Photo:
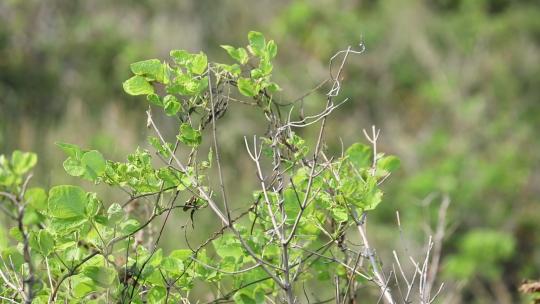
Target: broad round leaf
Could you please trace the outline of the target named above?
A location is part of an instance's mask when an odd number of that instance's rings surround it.
[[[359,143],[355,143],[347,149],[346,154],[351,162],[358,168],[365,168],[370,166],[372,162],[372,153],[371,148],[365,145]]]
[[[143,77],[142,76],[136,75],[127,80],[123,83],[123,87],[125,92],[131,95],[146,95],[154,93],[154,89],[152,85]]]
[[[79,159],[82,152],[81,148],[78,146],[73,144],[57,142],[56,145],[60,147],[67,155],[72,157],[76,159]]]
[[[79,160],[72,158],[74,157],[69,157],[63,162],[63,166],[65,170],[69,175],[77,177],[84,175],[85,171],[85,169]]]
[[[99,286],[104,287],[110,287],[113,283],[116,277],[116,272],[113,268],[100,266],[89,266],[84,269],[82,273],[88,277]]]
[[[44,189],[36,187],[35,188],[31,188],[26,191],[25,195],[25,199],[28,203],[31,206],[35,209],[39,211],[42,211],[47,209],[47,194]]]
[[[85,153],[81,159],[81,163],[84,167],[85,172],[84,177],[91,180],[95,180],[99,176],[104,173],[106,165],[106,161],[100,152],[96,150],[92,150]]]
[[[174,95],[166,95],[163,100],[164,108],[165,111],[168,116],[173,116],[177,114],[181,107],[181,106],[177,99]]]
[[[378,161],[377,166],[378,164],[379,169],[386,170],[384,171],[391,172],[397,170],[400,166],[400,159],[395,156],[386,156]]]
[[[208,62],[207,61],[207,56],[203,53],[202,52],[194,56],[190,66],[190,71],[195,74],[199,74],[198,75],[202,74],[206,71]]]
[[[136,62],[130,65],[132,72],[136,75],[149,77],[153,79],[158,81],[163,82],[164,78],[164,65],[157,59],[151,59],[147,60]]]
[[[238,89],[241,94],[250,97],[257,95],[257,91],[256,84],[251,81],[250,79],[244,78],[240,78],[238,81]]]
[[[11,162],[13,170],[13,172],[19,175],[25,174],[28,171],[33,167],[34,167],[37,162],[37,155],[34,153],[24,153],[20,151],[14,151],[12,155]]]
[[[189,146],[190,146],[194,147],[199,145],[200,144],[202,140],[202,136],[200,131],[194,129],[187,123],[183,123],[180,127],[180,131],[178,136],[177,137],[181,142]]]
[[[87,203],[87,199],[86,192],[80,187],[68,185],[62,185],[60,186],[56,186],[50,189],[49,193],[48,206],[49,214],[53,217],[62,219],[77,218],[85,216],[85,207]]]
[[[264,36],[259,32],[253,31],[248,32],[248,37],[250,49],[254,55],[262,55],[263,52],[266,44]]]

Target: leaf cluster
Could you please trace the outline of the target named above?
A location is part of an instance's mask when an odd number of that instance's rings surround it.
[[[0,295],[4,298],[35,303],[69,302],[74,303],[176,303],[188,300],[195,284],[219,285],[221,292],[215,295],[216,301],[232,300],[238,303],[264,303],[269,298],[287,297],[291,304],[299,286],[315,281],[331,281],[334,276],[344,281],[371,278],[371,270],[346,268],[352,256],[361,257],[362,253],[346,249],[347,232],[358,225],[361,215],[376,208],[383,201],[380,185],[390,173],[399,167],[399,160],[360,143],[353,144],[339,157],[326,158],[321,137],[313,150],[291,126],[291,120],[281,113],[286,108],[274,102],[273,94],[281,89],[272,79],[273,61],[277,54],[276,43],[257,32],[249,32],[247,47],[221,46],[236,63],[230,64],[209,62],[205,54],[174,50],[170,52],[171,62],[150,59],[131,64],[132,77],[123,83],[124,91],[131,95],[145,95],[149,105],[147,126],[154,130],[155,136],[149,136],[148,141],[154,152],[138,148],[123,162],[107,160],[101,152],[66,143],[57,144],[68,156],[62,165],[69,175],[117,189],[129,195],[125,203],[105,202],[96,194],[74,185],[57,185],[50,188],[28,188],[29,172],[38,162],[35,154],[16,151],[9,158],[0,155],[0,204],[15,224],[10,233],[14,245],[1,249],[0,270],[6,284],[0,286]],[[224,114],[230,101],[246,98],[266,115],[270,132],[256,138],[253,147],[246,146],[258,169],[257,174],[261,188],[253,191],[252,202],[241,215],[233,218],[224,194],[220,197],[208,181],[209,169],[216,165],[221,175],[215,122]],[[159,246],[165,223],[159,229],[158,218],[166,223],[171,212],[195,212],[209,206],[224,227],[196,249],[179,248],[166,255]],[[156,109],[171,117],[178,124],[177,135],[170,141],[165,139],[153,119],[152,111]],[[328,113],[335,108],[329,94],[328,106],[322,117],[321,134]],[[202,142],[213,138],[214,146],[203,154]],[[266,177],[262,170],[268,163],[273,169]],[[180,159],[179,150],[187,151],[188,159]],[[146,212],[134,212],[141,203],[146,207]],[[295,127],[299,129],[311,125],[303,122]],[[189,198],[184,204],[179,198]]]

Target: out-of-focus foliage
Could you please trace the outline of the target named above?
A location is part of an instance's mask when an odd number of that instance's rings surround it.
[[[492,231],[473,230],[467,233],[458,243],[459,248],[457,254],[448,257],[446,264],[446,273],[451,277],[455,277],[465,280],[469,280],[480,276],[484,276],[489,279],[493,280],[502,275],[502,268],[499,263],[508,259],[514,254],[514,248],[515,244],[512,237],[503,233]]]
[[[242,40],[245,30],[258,27],[275,38],[280,46],[279,73],[274,75],[291,96],[282,96],[283,100],[299,97],[306,87],[314,87],[327,76],[327,59],[338,49],[364,42],[367,52],[353,61],[344,76],[350,84],[342,95],[352,97],[330,130],[349,144],[361,137],[361,130],[374,123],[383,130],[383,149],[399,156],[402,161],[400,183],[388,183],[385,195],[389,203],[381,206],[377,212],[378,222],[393,223],[396,208],[408,221],[419,222],[431,215],[436,218],[437,193],[448,194],[452,200],[449,217],[449,235],[443,249],[443,270],[450,281],[464,278],[450,268],[457,261],[469,261],[471,249],[461,243],[478,237],[477,229],[489,234],[504,251],[504,255],[486,259],[475,265],[476,279],[486,292],[476,292],[479,286],[447,285],[465,301],[490,302],[502,291],[517,298],[517,286],[521,280],[540,276],[540,223],[540,143],[537,139],[540,128],[540,6],[537,1],[419,0],[315,1],[253,1],[248,4],[240,1],[117,1],[98,4],[92,1],[0,1],[0,150],[6,152],[18,148],[40,152],[44,173],[48,165],[61,163],[61,154],[48,144],[60,139],[104,150],[108,147],[127,148],[143,138],[132,130],[142,117],[129,114],[129,109],[143,104],[120,96],[121,86],[116,85],[128,75],[127,64],[175,48],[198,49],[206,46]],[[229,136],[241,134],[242,126],[257,124],[247,114],[231,114]],[[243,152],[242,143],[234,142],[224,147],[224,158]],[[97,136],[85,137],[88,120],[101,125]],[[251,175],[244,173],[245,164],[237,163],[238,171],[230,174],[248,183]],[[305,100],[306,109],[317,106],[323,99],[311,98]],[[76,114],[76,121],[61,115],[64,108]],[[423,232],[409,229],[414,239],[422,239]],[[339,140],[328,140],[337,151],[340,147]],[[41,174],[45,180],[54,179],[54,175]],[[112,141],[121,133],[122,142]],[[207,50],[210,54],[219,52],[218,48]],[[302,79],[290,77],[299,74],[305,75]],[[503,275],[493,277],[493,270]]]

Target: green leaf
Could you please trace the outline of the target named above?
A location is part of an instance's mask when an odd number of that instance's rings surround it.
[[[238,60],[236,57],[236,48],[232,46],[228,45],[221,45],[220,47],[224,49],[232,58]]]
[[[346,222],[348,219],[348,214],[346,209],[342,207],[335,207],[331,208],[331,211],[334,219],[339,222]]]
[[[169,256],[183,261],[190,259],[193,254],[194,253],[190,250],[186,249],[178,249],[180,250],[175,250],[170,253]]]
[[[207,89],[208,85],[208,77],[206,76],[196,81],[195,95],[199,95],[201,94]]]
[[[304,139],[293,132],[292,132],[290,137],[286,140],[290,145],[296,149],[295,154],[294,152],[295,159],[299,159],[306,156],[309,151],[309,147],[306,144]]]
[[[113,203],[108,209],[107,211],[108,219],[111,224],[115,224],[117,223],[124,218],[125,213],[121,206],[117,203]]]
[[[148,78],[162,82],[164,81],[164,65],[157,59],[151,59],[132,63],[130,66],[132,72],[136,75],[140,76],[144,76]]]
[[[26,191],[24,197],[26,201],[31,206],[35,209],[39,211],[43,211],[47,209],[47,194],[44,189],[36,187],[35,188],[31,188]]]
[[[179,135],[177,135],[178,140],[185,144],[189,146],[194,147],[198,146],[201,142],[202,140],[202,136],[200,132],[200,131],[193,129],[190,124],[186,123],[182,123],[180,127]]]
[[[174,275],[179,275],[183,272],[184,268],[184,264],[182,260],[179,259],[174,257],[169,256],[164,258],[163,258],[161,262],[161,268],[167,272]]]
[[[140,227],[140,225],[138,221],[134,219],[128,219],[128,220],[120,222],[120,228],[122,233],[126,235],[131,234],[138,230]]]
[[[253,79],[258,79],[264,77],[265,75],[261,69],[257,68],[252,70],[251,70],[250,74]]]
[[[74,158],[75,159],[80,159],[82,152],[81,148],[78,146],[73,144],[57,142],[56,145],[60,147],[67,155]]]
[[[147,95],[147,100],[152,104],[153,104],[157,106],[163,107],[164,106],[163,102],[157,94],[151,94]]]
[[[4,261],[9,261],[9,264],[14,266],[13,268],[17,270],[21,269],[22,265],[25,263],[23,255],[19,252],[18,248],[14,246],[6,248],[1,252],[1,256]]]
[[[169,116],[173,116],[177,114],[181,106],[177,99],[174,95],[166,95],[164,99],[163,98],[164,109],[167,115]]]
[[[249,57],[248,53],[245,48],[239,47],[241,48],[237,48],[238,58],[238,60],[240,64],[247,64],[248,60],[249,62]]]
[[[37,239],[39,250],[44,256],[48,256],[50,254],[54,251],[54,239],[52,235],[48,232],[45,230],[40,230],[37,234]]]
[[[69,175],[77,177],[83,176],[85,172],[85,169],[80,161],[72,157],[68,157],[63,163],[63,166],[65,170]]]
[[[262,55],[266,45],[265,39],[261,32],[251,31],[248,33],[248,37],[250,50],[254,55],[260,56]]]
[[[8,187],[14,184],[20,183],[21,179],[14,174],[10,169],[9,162],[4,155],[0,155],[0,186],[6,186]]]
[[[237,304],[264,304],[265,302],[265,293],[263,289],[261,288],[256,288],[254,289],[242,289],[235,293],[233,297],[234,302]]]
[[[19,227],[12,227],[11,229],[10,227],[9,234],[10,236],[19,242],[23,242],[23,235],[19,229],[17,228]]]
[[[248,62],[249,58],[247,51],[243,48],[235,48],[231,46],[227,45],[221,45],[222,48],[226,50],[230,57],[234,59],[240,63],[241,64],[245,64]]]
[[[181,184],[181,179],[179,175],[178,171],[174,171],[169,168],[160,168],[158,172],[158,176],[164,183],[164,187],[169,188],[169,187],[178,186]]]
[[[99,200],[95,197],[92,197],[88,199],[88,202],[86,206],[86,210],[85,210],[87,218],[91,218],[95,217],[98,213],[101,206],[101,204]],[[95,196],[95,195],[96,194],[92,195]]]
[[[162,144],[160,140],[156,137],[150,136],[149,138],[148,136],[148,141],[152,147],[153,146],[163,157],[167,158],[171,155],[169,149],[173,151],[174,146],[170,143],[168,143]]]
[[[51,219],[49,227],[51,231],[58,235],[64,235],[72,233],[74,231],[84,231],[82,228],[87,229],[83,226],[88,223],[86,218],[82,217],[63,218],[59,218],[51,217]]]
[[[43,215],[36,210],[30,206],[27,206],[24,218],[23,219],[23,224],[28,226],[29,225],[36,225],[41,223],[45,220],[44,219]]]
[[[105,172],[106,162],[102,155],[98,150],[92,150],[85,153],[84,154],[81,159],[81,164],[84,168],[85,173],[84,177],[90,180],[95,180]]]
[[[161,286],[155,286],[150,289],[150,290],[147,297],[148,303],[159,303],[164,302],[167,294],[167,292],[165,288]]]
[[[14,173],[19,175],[23,175],[36,165],[37,161],[37,154],[28,152],[24,153],[17,150],[12,153],[11,161],[12,167]]]
[[[167,88],[167,92],[171,94],[177,94],[189,96],[194,96],[200,94],[207,88],[208,84],[208,79],[206,76],[199,79],[191,77],[187,74],[183,74],[176,78],[173,85],[169,85]]]
[[[110,287],[116,279],[116,272],[113,268],[100,266],[88,266],[83,269],[82,273],[88,277],[99,286],[104,287]]]
[[[49,214],[53,217],[61,219],[67,219],[84,217],[85,213],[85,207],[88,201],[87,199],[86,192],[80,187],[68,185],[62,185],[51,188],[49,192],[48,205]]]
[[[266,46],[266,49],[269,59],[275,58],[275,57],[277,54],[277,46],[274,40],[270,40]]]
[[[302,201],[299,202],[298,197],[301,201],[306,195],[302,192],[297,193],[293,190],[295,189],[287,188],[283,192],[284,206],[287,218],[287,222],[294,223],[295,219],[297,215],[300,211],[300,206]]]
[[[208,63],[207,60],[207,56],[203,53],[202,52],[192,57],[193,58],[190,65],[190,71],[195,74],[199,75],[204,73],[206,71]]]
[[[236,77],[240,76],[241,72],[241,69],[239,65],[237,64],[229,65],[221,64],[220,67],[231,74]]]
[[[266,76],[270,75],[273,69],[273,65],[272,64],[269,60],[265,59],[264,59],[260,61],[259,68],[262,74],[262,75]]]
[[[390,172],[397,170],[400,166],[400,159],[395,156],[388,156],[381,159],[377,162],[378,168],[385,171]]]
[[[275,83],[269,83],[266,87],[266,88],[269,92],[274,93],[282,90],[280,86]]]
[[[365,211],[374,210],[382,200],[383,192],[377,188],[376,179],[374,178],[369,178],[367,183],[365,185],[363,199],[359,202],[358,206]]]
[[[371,166],[372,161],[372,157],[373,157],[371,148],[367,146],[360,143],[355,143],[348,148],[345,153],[349,160],[358,168],[366,168]]]
[[[75,298],[82,298],[89,294],[97,289],[97,287],[93,281],[89,278],[84,276],[85,275],[76,275],[78,276],[73,276],[71,279],[72,288],[73,290],[73,294]]]
[[[237,260],[244,256],[244,252],[238,240],[227,234],[218,239],[213,241],[212,243],[214,247],[217,254],[222,258],[231,257]]]
[[[151,257],[149,252],[145,258],[146,258],[150,257],[150,260],[148,261],[148,265],[150,265],[154,267],[158,267],[163,259],[163,252],[162,248],[158,248]],[[172,256],[172,255],[173,254],[169,255]]]
[[[154,93],[154,89],[152,85],[143,77],[142,76],[136,75],[125,81],[123,84],[124,91],[130,95],[145,95]]]
[[[186,65],[192,60],[193,55],[184,50],[172,50],[171,52],[170,50],[170,55],[177,64],[185,66]]]
[[[238,89],[240,93],[244,95],[249,97],[253,97],[257,95],[258,92],[256,86],[250,79],[244,78],[239,78],[238,83]]]

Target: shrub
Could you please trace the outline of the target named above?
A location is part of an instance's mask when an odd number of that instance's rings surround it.
[[[124,90],[130,95],[145,95],[150,106],[147,112],[147,126],[154,133],[148,140],[155,153],[139,148],[123,162],[106,160],[101,152],[65,143],[58,144],[68,157],[62,165],[69,175],[125,191],[129,196],[123,204],[103,202],[97,194],[72,185],[56,185],[47,190],[30,186],[31,170],[37,163],[36,154],[16,151],[10,157],[0,156],[0,206],[13,225],[9,233],[16,245],[2,247],[0,269],[1,280],[0,295],[5,301],[32,303],[71,302],[96,303],[179,303],[194,300],[190,293],[196,284],[219,286],[212,302],[262,303],[272,299],[289,303],[299,303],[306,285],[324,283],[340,302],[353,301],[363,293],[380,295],[388,304],[396,301],[395,287],[400,284],[395,271],[385,275],[374,249],[370,246],[365,228],[367,215],[381,203],[383,194],[379,186],[399,165],[399,159],[377,151],[378,129],[364,131],[370,145],[355,143],[334,157],[325,151],[324,132],[328,116],[346,100],[336,100],[340,93],[342,73],[349,56],[362,52],[349,48],[339,52],[330,60],[330,74],[326,105],[320,113],[305,116],[299,99],[284,104],[273,96],[282,89],[272,79],[272,59],[277,55],[277,44],[257,32],[250,32],[248,47],[221,46],[236,63],[228,64],[209,62],[205,54],[174,50],[170,52],[171,63],[153,59],[133,63],[130,67],[134,75],[123,83]],[[234,212],[228,199],[222,172],[226,164],[221,163],[217,120],[223,116],[231,102],[252,106],[263,113],[267,124],[267,134],[244,138],[247,152],[254,164],[260,189],[255,191],[240,213]],[[209,208],[223,227],[196,248],[179,248],[166,255],[159,246],[165,226],[173,211],[196,213],[200,208]],[[410,301],[412,288],[418,280],[420,303],[429,303],[433,274],[428,278],[430,250],[434,243],[430,241],[424,265],[414,262],[413,274],[408,280],[396,254],[394,258],[408,293],[402,299]],[[164,136],[154,120],[153,112],[162,111],[177,123],[178,134],[172,141]],[[299,134],[298,130],[318,125],[318,135],[312,148]],[[152,211],[144,220],[129,208],[136,202],[146,204]],[[218,187],[213,187],[209,180],[210,168],[217,172]],[[148,245],[141,241],[141,232],[151,240]],[[355,238],[361,239],[361,246],[349,241]],[[210,144],[209,150],[202,144],[206,140]],[[391,286],[392,273],[396,282]]]

